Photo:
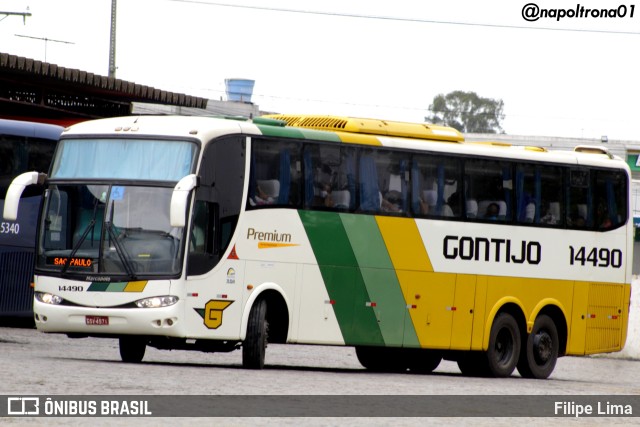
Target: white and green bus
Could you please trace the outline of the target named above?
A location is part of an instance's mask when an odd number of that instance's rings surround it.
[[[583,146],[564,152],[496,143],[467,143],[456,130],[438,126],[341,117],[277,115],[246,120],[188,117],[123,117],[79,123],[63,132],[49,174],[36,171],[18,176],[11,185],[4,208],[5,219],[16,217],[23,187],[40,182],[46,186],[36,249],[34,316],[37,328],[43,332],[119,339],[120,356],[124,362],[141,362],[147,347],[215,352],[242,349],[243,367],[263,368],[267,342],[353,346],[362,365],[370,370],[432,372],[443,359],[456,360],[463,374],[505,377],[517,370],[523,377],[548,378],[559,356],[621,351],[625,343],[629,310],[633,227],[630,212],[630,176],[627,164],[601,147]]]

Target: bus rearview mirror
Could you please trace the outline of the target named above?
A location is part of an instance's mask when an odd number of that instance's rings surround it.
[[[182,178],[175,186],[172,194],[170,208],[170,223],[172,227],[184,227],[186,224],[186,211],[189,193],[198,186],[198,180],[196,174],[191,174]]]
[[[45,182],[47,175],[43,173],[33,172],[25,172],[13,179],[7,191],[3,212],[3,219],[13,221],[17,220],[20,198],[25,188],[30,185],[40,184],[41,186]]]

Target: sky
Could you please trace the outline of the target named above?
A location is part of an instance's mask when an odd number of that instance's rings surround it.
[[[116,78],[165,90],[213,99],[226,99],[225,78],[255,79],[252,101],[264,111],[294,114],[344,115],[423,123],[435,96],[457,90],[472,91],[483,97],[503,100],[505,117],[501,125],[507,134],[587,138],[640,141],[638,118],[640,99],[640,1],[632,0],[441,0],[269,0],[117,0]],[[112,0],[1,0],[0,12],[30,12],[30,17],[0,15],[0,51],[108,76]],[[532,22],[532,4],[548,15]]]

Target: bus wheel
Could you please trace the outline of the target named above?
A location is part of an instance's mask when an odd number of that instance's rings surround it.
[[[540,315],[535,322],[532,331],[529,335],[517,366],[518,370],[522,377],[528,378],[545,379],[551,374],[555,367],[559,351],[559,341],[557,329],[553,320],[548,315]]]
[[[267,308],[266,300],[260,298],[252,306],[248,321],[246,336],[242,346],[242,359],[243,367],[249,369],[262,369],[264,365],[268,334],[268,323],[266,318]]]
[[[493,323],[491,330],[488,349],[486,355],[490,374],[496,377],[507,377],[511,375],[518,363],[521,346],[521,338],[519,329],[516,321],[509,313],[501,313],[496,318]]]
[[[396,348],[374,347],[364,346],[362,347],[356,347],[355,349],[357,357],[362,366],[369,370],[379,372],[403,372],[407,370],[408,362],[401,349]]]
[[[462,374],[466,376],[479,377],[489,376],[489,371],[486,354],[483,352],[467,352],[467,353],[460,355],[457,361],[458,366]]]
[[[439,365],[442,360],[442,356],[439,352],[430,350],[412,350],[408,353],[409,369],[411,372],[423,374],[428,374],[434,371]]]
[[[119,350],[122,361],[128,363],[140,363],[144,356],[146,348],[146,341],[142,337],[132,336],[128,336],[119,338]]]

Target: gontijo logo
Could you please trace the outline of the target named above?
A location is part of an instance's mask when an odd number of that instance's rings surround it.
[[[554,8],[547,9],[541,8],[535,3],[526,3],[522,9],[522,18],[527,21],[534,22],[540,19],[545,19],[550,18],[559,21],[565,18],[621,18],[634,18],[635,5],[631,4],[629,5],[621,4],[615,7],[591,8],[577,4],[575,8],[568,9]]]
[[[270,232],[260,231],[253,228],[248,228],[246,236],[247,240],[254,240],[258,242],[258,248],[261,249],[275,248],[284,247],[299,246],[299,244],[291,243],[292,239],[292,235],[288,233],[281,233],[276,230]]]

